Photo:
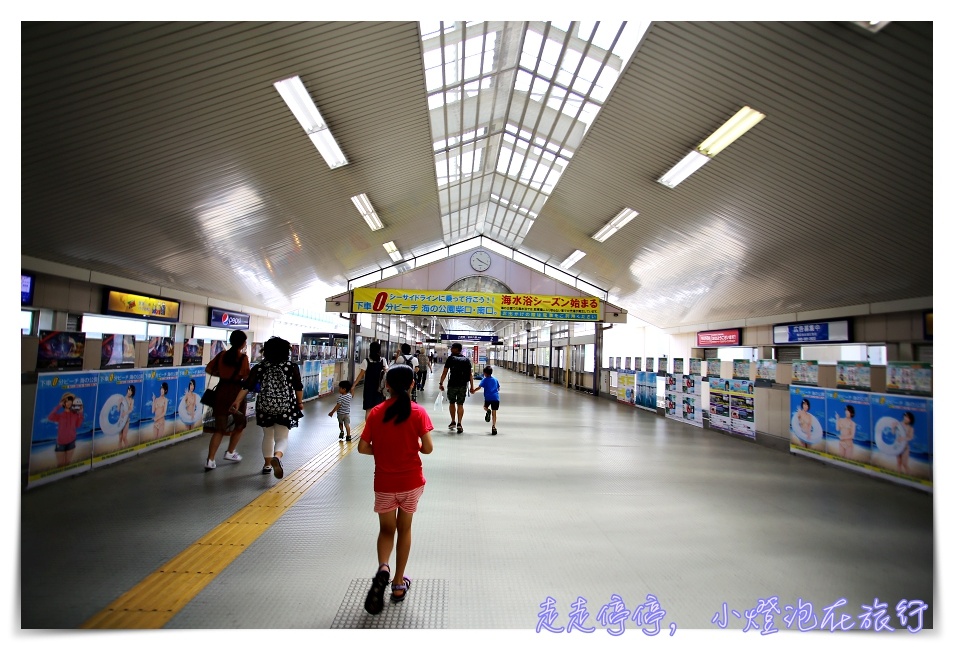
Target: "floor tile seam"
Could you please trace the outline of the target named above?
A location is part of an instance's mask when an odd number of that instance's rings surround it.
[[[145,589],[153,582],[160,582],[156,575],[194,580],[197,576],[202,578],[187,600],[173,596],[178,606],[158,627],[164,624],[217,576],[219,571],[195,571],[183,572],[180,568],[188,565],[203,557],[215,557],[214,565],[221,565],[223,570],[255,541],[310,489],[333,467],[349,455],[358,445],[351,444],[343,451],[336,441],[305,464],[314,464],[316,460],[324,461],[324,456],[329,456],[334,462],[330,464],[322,463],[323,469],[310,479],[305,489],[288,492],[288,502],[279,506],[265,504],[273,490],[286,491],[285,485],[277,484],[232,515],[175,557],[104,608],[101,612],[88,619],[81,627],[126,627],[122,625],[109,625],[107,613],[111,611],[128,611],[121,604],[137,602],[141,599],[140,592]],[[238,521],[246,511],[271,512],[275,516],[265,524]],[[305,470],[301,477],[307,477],[315,472]],[[150,605],[138,609],[149,611],[156,609]],[[242,543],[220,543],[226,540]],[[130,624],[130,628],[145,627]],[[301,468],[292,473],[301,472]],[[210,550],[218,552],[210,554]]]

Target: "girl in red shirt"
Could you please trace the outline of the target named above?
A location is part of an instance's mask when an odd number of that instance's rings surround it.
[[[430,432],[434,428],[425,409],[410,400],[410,391],[415,375],[409,365],[398,364],[390,367],[386,375],[386,383],[392,397],[369,410],[358,446],[359,453],[373,455],[375,464],[374,481],[375,504],[373,509],[379,515],[379,532],[377,540],[377,550],[379,566],[366,599],[365,608],[370,614],[380,614],[384,605],[384,592],[390,579],[389,560],[397,532],[396,558],[397,562],[395,579],[391,586],[391,601],[402,602],[412,582],[404,573],[410,551],[412,518],[425,485],[420,453],[429,454],[434,450]]]

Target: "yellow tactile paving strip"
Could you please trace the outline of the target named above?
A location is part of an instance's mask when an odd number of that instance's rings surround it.
[[[288,474],[270,489],[245,506],[156,571],[81,625],[82,629],[160,629],[275,522],[329,471],[356,448],[364,423],[360,423],[352,432],[353,442],[331,445],[300,468]]]

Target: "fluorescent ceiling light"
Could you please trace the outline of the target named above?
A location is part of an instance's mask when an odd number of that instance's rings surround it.
[[[592,237],[599,242],[604,242],[611,236],[624,226],[639,213],[627,207],[612,219]]]
[[[763,119],[765,114],[745,106],[697,147],[698,151],[708,156],[713,157]]]
[[[763,119],[766,115],[745,106],[698,146],[696,150],[687,155],[681,161],[657,181],[671,188],[673,188],[717,154]]]
[[[351,197],[352,201],[365,220],[372,231],[380,230],[384,227],[370,203],[366,194],[363,193],[356,196]]]
[[[297,75],[290,78],[273,83],[275,87],[325,160],[331,169],[344,165],[348,162],[331,133],[299,77]]]
[[[583,257],[587,254],[582,251],[577,249],[567,258],[559,265],[562,268],[567,269],[572,266]]]
[[[676,187],[682,181],[710,160],[708,157],[696,151],[693,151],[688,154],[662,177],[657,182],[672,188]]]
[[[393,241],[390,241],[383,244],[384,248],[394,262],[402,261],[402,256],[396,247]]]

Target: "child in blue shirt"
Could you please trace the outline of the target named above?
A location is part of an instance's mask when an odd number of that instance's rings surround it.
[[[484,409],[486,422],[492,422],[492,435],[497,435],[496,423],[497,419],[497,412],[499,408],[499,389],[500,385],[498,380],[492,377],[492,367],[486,366],[483,371],[484,376],[477,387],[471,390],[472,394],[483,388],[485,395]]]

